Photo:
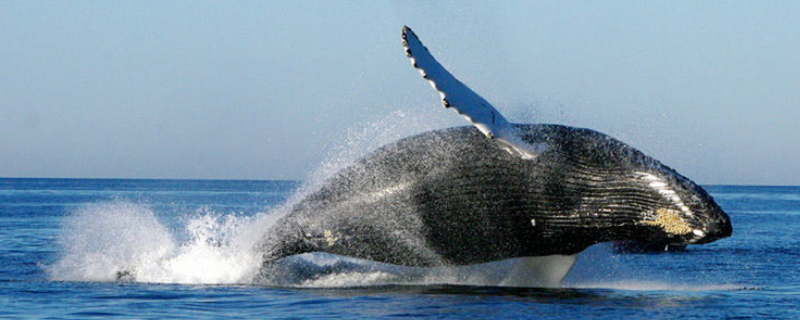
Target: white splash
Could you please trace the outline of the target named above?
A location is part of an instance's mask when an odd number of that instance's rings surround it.
[[[240,217],[233,215],[220,216],[212,212],[200,212],[188,217],[182,230],[171,230],[162,223],[148,206],[126,202],[113,202],[87,206],[66,218],[59,241],[63,250],[61,259],[47,268],[51,279],[63,281],[113,281],[122,280],[142,282],[200,284],[217,284],[248,283],[260,267],[260,256],[252,251],[253,245],[263,233],[264,228],[254,234],[252,224],[261,225],[270,219]],[[176,240],[181,233],[187,234],[184,241]]]

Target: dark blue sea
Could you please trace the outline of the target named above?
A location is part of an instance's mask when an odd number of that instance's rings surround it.
[[[289,181],[98,180],[80,179],[0,179],[0,318],[90,319],[95,318],[153,319],[174,318],[428,318],[573,318],[589,316],[597,319],[800,318],[800,187],[705,186],[731,217],[734,229],[733,237],[705,245],[688,247],[686,251],[655,254],[616,253],[609,244],[599,244],[582,253],[560,286],[548,288],[520,288],[478,285],[445,276],[431,276],[413,281],[398,281],[380,270],[361,267],[332,269],[325,266],[349,264],[346,258],[315,254],[295,258],[291,263],[304,266],[304,278],[287,280],[284,285],[268,285],[251,282],[260,265],[253,245],[285,208],[281,204],[292,200],[301,183]]]

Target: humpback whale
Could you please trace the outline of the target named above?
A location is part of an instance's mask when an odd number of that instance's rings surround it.
[[[440,95],[443,105],[464,116],[473,125],[431,131],[403,139],[384,146],[360,159],[331,177],[317,190],[295,204],[265,235],[258,244],[265,267],[280,259],[302,253],[321,252],[409,267],[466,266],[520,258],[573,255],[596,243],[611,241],[630,241],[668,245],[703,244],[730,236],[732,231],[730,219],[703,188],[659,161],[620,141],[594,130],[551,124],[516,124],[510,122],[488,102],[442,67],[410,28],[403,27],[402,38],[404,49],[412,64]]]

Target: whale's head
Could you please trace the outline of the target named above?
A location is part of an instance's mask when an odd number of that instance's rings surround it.
[[[598,241],[633,241],[658,245],[679,245],[707,243],[730,236],[732,229],[729,217],[707,192],[697,184],[661,162],[622,142],[606,135],[592,130],[553,125],[535,125],[531,126],[519,126],[527,133],[526,140],[533,143],[546,142],[549,148],[533,166],[546,169],[533,171],[533,176],[551,176],[543,188],[535,191],[564,199],[561,208],[562,213],[547,217],[534,213],[541,222],[560,230],[575,230],[573,234],[567,236],[568,240],[580,242],[582,238]]]
[[[707,192],[693,181],[670,167],[624,143],[596,132],[599,142],[594,146],[586,146],[593,149],[585,154],[600,153],[606,154],[592,158],[601,162],[600,167],[609,170],[618,180],[607,192],[602,202],[613,212],[617,207],[621,214],[630,213],[628,222],[634,226],[636,230],[632,236],[633,240],[646,242],[651,244],[678,245],[709,243],[729,236],[733,233],[730,218]],[[627,240],[625,235],[620,240]]]

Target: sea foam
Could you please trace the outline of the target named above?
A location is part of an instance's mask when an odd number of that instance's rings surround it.
[[[62,248],[61,258],[47,269],[51,279],[66,281],[129,281],[162,283],[215,284],[248,283],[260,266],[260,259],[253,245],[261,237],[253,232],[252,224],[267,225],[271,219],[262,216],[248,217],[233,215],[220,215],[203,209],[186,217],[179,230],[171,230],[160,220],[149,206],[123,201],[115,201],[106,203],[87,205],[65,218],[59,241]]]

